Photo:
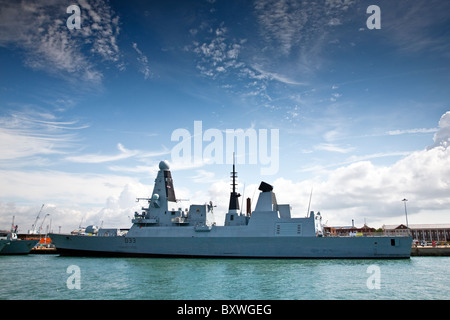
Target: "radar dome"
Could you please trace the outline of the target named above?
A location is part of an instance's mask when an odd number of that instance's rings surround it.
[[[162,170],[169,170],[170,168],[170,167],[167,161],[163,160],[165,161],[161,161],[159,164],[159,169]]]

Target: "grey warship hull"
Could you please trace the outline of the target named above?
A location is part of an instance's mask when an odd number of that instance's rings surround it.
[[[408,237],[283,237],[276,238],[272,237],[199,237],[195,236],[189,237],[171,237],[137,238],[125,236],[119,237],[91,237],[75,235],[52,234],[52,240],[61,255],[102,256],[194,257],[229,258],[312,258],[326,259],[351,258],[366,258],[370,259],[389,258],[398,259],[410,257],[412,239]]]

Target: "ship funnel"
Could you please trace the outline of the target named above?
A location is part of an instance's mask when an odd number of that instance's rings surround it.
[[[263,211],[278,211],[278,207],[276,199],[275,193],[273,193],[273,186],[265,182],[261,182],[260,187],[259,185],[259,190],[262,191],[259,195],[259,196],[254,212]]]

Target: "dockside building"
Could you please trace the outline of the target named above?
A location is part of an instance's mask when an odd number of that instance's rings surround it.
[[[446,242],[450,241],[450,224],[409,224],[407,228],[403,223],[399,225],[383,225],[382,229],[388,234],[397,235],[401,235],[410,232],[413,238],[413,239],[421,241],[439,241]]]

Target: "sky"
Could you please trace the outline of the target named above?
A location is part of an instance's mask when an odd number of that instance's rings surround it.
[[[127,228],[134,213],[147,203],[136,203],[136,197],[150,197],[160,160],[167,160],[170,164],[179,208],[213,201],[218,224],[222,224],[229,200],[231,170],[234,151],[241,199],[251,198],[254,209],[261,180],[272,184],[279,203],[291,203],[293,216],[304,217],[308,209],[320,211],[326,224],[332,226],[365,224],[378,228],[385,224],[406,224],[405,203],[410,224],[450,222],[450,3],[446,1],[365,1],[343,0],[310,1],[240,0],[150,1],[80,0],[0,1],[0,229],[9,229],[13,218],[20,232],[28,232],[44,203],[37,225],[46,230],[67,232],[88,224]],[[67,10],[74,4],[80,11]],[[379,10],[367,10],[374,4]]]

